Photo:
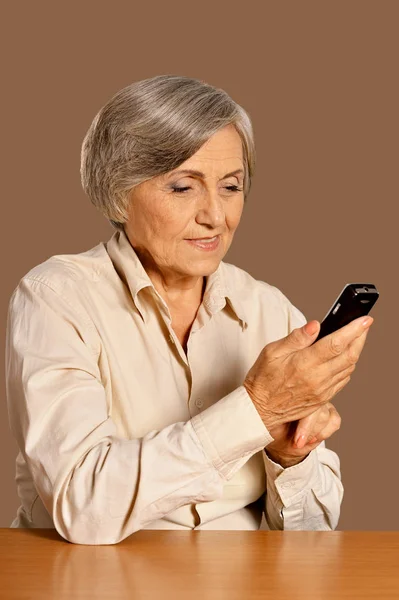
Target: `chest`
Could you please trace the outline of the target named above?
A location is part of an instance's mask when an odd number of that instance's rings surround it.
[[[186,421],[241,385],[258,352],[247,332],[243,335],[239,323],[221,314],[207,321],[203,314],[197,321],[193,316],[189,319],[176,318],[171,322],[157,313],[147,313],[145,322],[138,316],[130,314],[112,313],[108,311],[107,320],[101,323],[102,348],[99,358],[99,368],[107,399],[108,409],[121,435],[131,438],[141,437],[151,431],[161,429],[173,423]]]
[[[171,312],[172,320],[171,326],[185,353],[187,354],[187,345],[193,323],[194,324],[197,310],[194,314],[190,313],[186,315],[179,314],[175,314]]]
[[[273,312],[265,314],[266,321],[253,316],[254,323],[243,330],[239,321],[228,311],[221,310],[212,315],[203,304],[198,308],[191,307],[184,311],[169,310],[169,315],[154,303],[144,302],[145,298],[136,306],[129,295],[118,295],[116,289],[110,287],[95,295],[86,310],[91,316],[94,326],[91,330],[96,339],[92,345],[97,347],[98,378],[104,389],[108,415],[114,420],[118,434],[128,438],[141,437],[152,431],[159,430],[173,423],[186,421],[213,404],[241,385],[264,345],[285,335],[283,328],[284,324]],[[85,302],[91,300],[86,295]]]

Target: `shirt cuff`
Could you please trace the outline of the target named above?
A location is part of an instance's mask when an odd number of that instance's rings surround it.
[[[274,440],[264,424],[245,387],[240,385],[238,388],[202,412],[192,417],[191,423],[200,443],[209,459],[224,479],[230,479],[238,469],[242,467],[251,456],[263,449]]]
[[[309,489],[315,489],[319,486],[321,479],[321,472],[322,467],[315,447],[303,461],[290,467],[284,468],[269,458],[264,450],[263,454],[267,479],[267,488],[272,487],[273,491],[279,495],[283,504],[287,508],[300,501]]]

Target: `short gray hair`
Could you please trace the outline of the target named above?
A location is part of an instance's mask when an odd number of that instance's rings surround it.
[[[248,113],[223,90],[212,86],[203,81],[183,76],[169,75],[160,75],[135,82],[120,90],[102,107],[93,120],[84,138],[81,151],[81,178],[83,189],[93,204],[110,222],[114,228],[124,230],[123,224],[128,220],[129,194],[134,187],[147,180],[175,169],[197,152],[212,135],[229,124],[234,125],[242,140],[244,163],[244,201],[249,192],[255,167],[255,148],[252,124]]]

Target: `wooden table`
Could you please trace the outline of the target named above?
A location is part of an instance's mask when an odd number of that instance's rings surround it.
[[[337,531],[327,532],[305,531],[139,531],[117,545],[103,546],[86,546],[70,544],[64,540],[53,530],[0,529],[0,599],[36,600],[123,599],[248,600],[267,598],[275,600],[379,599],[399,599],[399,532]]]

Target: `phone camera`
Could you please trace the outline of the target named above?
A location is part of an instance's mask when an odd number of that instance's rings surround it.
[[[364,289],[366,292],[370,290],[369,289],[368,287],[364,287]]]

